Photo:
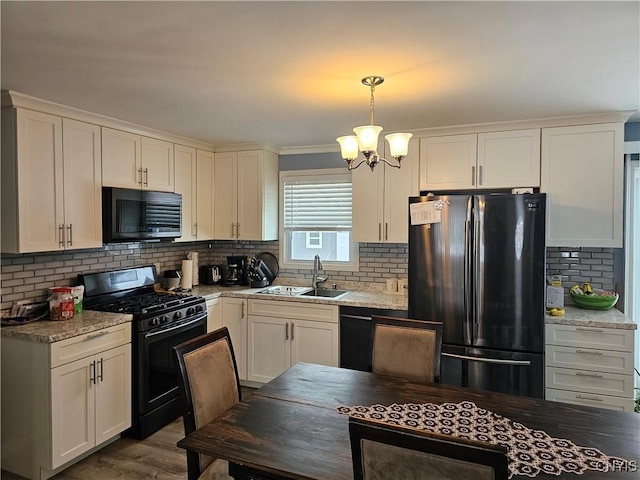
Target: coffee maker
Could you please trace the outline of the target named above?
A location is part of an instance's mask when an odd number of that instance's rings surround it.
[[[234,285],[247,285],[247,258],[239,256],[229,256],[227,259],[227,269],[225,269],[226,274],[226,278],[223,278],[223,285],[233,286]]]

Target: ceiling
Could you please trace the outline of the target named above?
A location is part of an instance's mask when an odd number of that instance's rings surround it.
[[[376,123],[391,131],[564,116],[640,109],[640,1],[542,2],[333,2],[208,1],[200,2],[15,2],[1,1],[1,89],[10,90],[211,143],[217,146],[254,142],[267,142],[279,147],[337,146],[334,138],[351,132],[352,127],[369,123],[369,90],[359,82],[363,76],[382,75],[386,81],[376,89]]]

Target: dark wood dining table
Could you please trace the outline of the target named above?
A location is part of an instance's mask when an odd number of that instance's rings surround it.
[[[437,384],[418,384],[396,378],[358,371],[312,364],[298,363],[232,408],[219,418],[202,427],[178,442],[178,446],[188,450],[228,460],[230,475],[237,479],[353,480],[353,475],[347,416],[336,413],[336,407],[345,406],[403,403],[435,403],[471,401],[479,407],[492,411],[530,428],[544,431],[553,437],[567,439],[581,446],[596,448],[609,456],[621,457],[630,461],[626,471],[602,472],[587,470],[583,474],[565,473],[559,476],[538,474],[535,479],[623,480],[640,478],[640,415],[636,414],[548,401],[532,398]],[[530,477],[514,476],[518,479]]]

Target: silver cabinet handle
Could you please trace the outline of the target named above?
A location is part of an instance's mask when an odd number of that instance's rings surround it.
[[[600,333],[604,333],[604,331],[603,329],[578,327],[576,327],[577,332],[578,331],[585,332]]]
[[[90,365],[90,384],[96,384],[96,376],[95,378],[96,370],[96,363],[94,360]]]
[[[481,362],[485,363],[489,363],[509,365],[523,365],[521,366],[531,365],[531,361],[506,360],[477,357],[445,353],[441,353],[442,357],[447,357],[465,360]]]
[[[603,375],[595,373],[587,373],[580,371],[579,371],[574,374],[577,376],[582,376],[598,378],[603,378]]]
[[[294,339],[294,324],[292,321],[291,326],[291,341],[295,340]]]
[[[388,222],[385,222],[385,241],[388,240]]]
[[[285,340],[287,340],[289,339],[289,335],[288,332],[289,326],[288,322],[286,323],[285,324]]]
[[[481,185],[483,184],[483,165],[479,166],[479,175],[478,184]]]
[[[148,168],[145,168],[144,171],[144,185],[147,186],[148,186]]]
[[[475,176],[476,175],[475,170],[475,166],[472,166],[471,183],[474,187],[476,185],[476,181]]]
[[[236,226],[236,238],[239,238],[240,236],[240,223],[237,223]]]
[[[101,381],[103,381],[103,358],[100,358],[99,363],[98,361],[99,369],[99,374],[97,375],[97,379],[99,379]]]
[[[575,353],[581,354],[596,355],[602,356],[603,354],[603,352],[597,351],[593,351],[578,349],[576,349]]]
[[[243,301],[241,311],[241,318],[244,318],[245,316],[245,304]]]
[[[94,334],[90,334],[86,336],[86,340],[88,340],[104,336],[105,335],[109,334],[109,331],[102,331]]]
[[[193,225],[192,231],[192,235],[197,237],[197,226],[198,224],[197,223]]]
[[[581,399],[597,401],[601,402],[604,400],[601,398],[596,396],[592,396],[586,395],[578,394],[577,393],[576,398]]]
[[[142,168],[138,168],[140,169],[137,169],[138,177],[137,183],[141,186],[142,186]]]
[[[379,229],[378,227],[379,235],[379,241],[382,241],[382,225],[383,224],[379,223]]]
[[[70,224],[67,226],[68,236],[68,246],[72,246],[73,245],[72,238],[72,224]]]
[[[235,238],[235,223],[232,223],[231,226],[231,237],[234,238]]]
[[[58,226],[59,230],[59,246],[64,247],[64,225],[62,224]]]

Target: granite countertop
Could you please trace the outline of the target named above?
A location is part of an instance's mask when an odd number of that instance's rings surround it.
[[[24,325],[4,326],[0,329],[0,333],[3,338],[17,338],[42,343],[52,343],[124,323],[132,321],[132,315],[128,314],[99,312],[95,311],[84,310],[77,314],[70,320],[55,321],[45,320],[29,323]]]
[[[192,289],[193,294],[202,296],[206,299],[213,299],[221,296],[227,297],[287,301],[292,302],[325,304],[341,306],[350,306],[387,309],[404,310],[408,309],[407,297],[400,294],[393,294],[380,291],[351,290],[345,295],[339,298],[334,298],[261,294],[257,293],[265,288],[230,287],[200,285]]]
[[[545,323],[550,324],[558,324],[588,327],[611,328],[635,330],[637,326],[631,319],[618,310],[614,308],[606,310],[592,310],[580,308],[573,305],[565,305],[565,316],[552,316],[545,313]]]

